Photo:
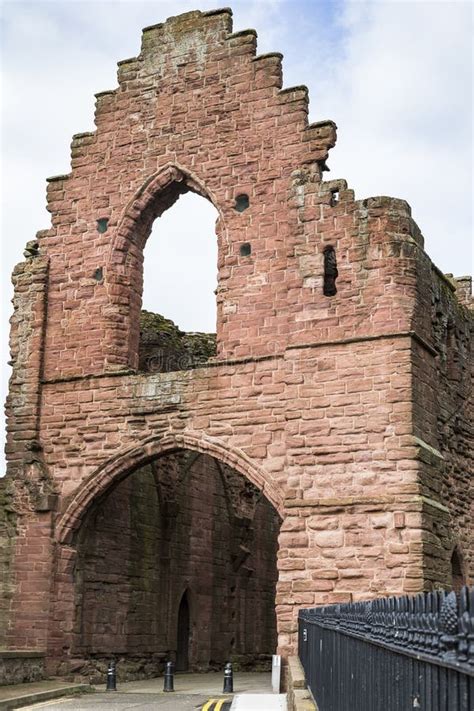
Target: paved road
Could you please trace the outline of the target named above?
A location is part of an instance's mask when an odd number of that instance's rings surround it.
[[[81,695],[73,698],[68,698],[46,702],[27,707],[23,707],[23,711],[44,709],[48,711],[160,711],[200,711],[210,698],[219,698],[190,694],[179,694],[173,693],[168,695],[158,694],[136,693],[138,694],[114,692],[115,693],[98,693]],[[227,711],[230,707],[229,702],[221,705],[219,711]],[[212,704],[206,711],[213,711],[216,704]]]
[[[175,678],[175,693],[163,693],[163,677],[130,682],[119,682],[117,692],[106,692],[103,684],[97,687],[94,693],[58,699],[23,707],[23,711],[38,711],[42,708],[46,711],[200,711],[205,707],[203,711],[229,711],[230,704],[205,704],[211,699],[226,699],[222,693],[223,683],[222,673],[211,672],[200,674],[177,674]],[[248,672],[238,672],[234,677],[234,692],[238,711],[282,711],[285,707],[276,695],[271,695],[271,677],[270,673]],[[15,696],[57,688],[57,681],[47,681],[32,685],[25,684],[17,687]]]

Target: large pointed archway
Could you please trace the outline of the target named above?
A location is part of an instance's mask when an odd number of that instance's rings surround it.
[[[177,447],[152,456],[133,469],[124,472],[88,502],[63,548],[75,556],[71,572],[72,620],[66,618],[65,605],[57,606],[63,616],[61,627],[72,630],[69,640],[63,645],[76,672],[89,676],[99,675],[111,656],[121,660],[122,673],[131,678],[156,675],[168,659],[174,660],[179,671],[218,669],[231,658],[242,669],[268,666],[277,644],[275,604],[278,539],[281,520],[275,508],[256,485],[230,465],[208,453]]]
[[[93,472],[65,503],[64,509],[56,524],[55,539],[60,543],[70,542],[82,519],[93,501],[101,497],[111,486],[127,476],[131,472],[153,460],[173,451],[184,449],[212,456],[221,462],[233,468],[260,489],[282,518],[284,514],[284,493],[277,479],[272,477],[240,449],[229,446],[227,442],[216,437],[207,437],[201,432],[186,430],[182,432],[167,432],[160,436],[149,437],[133,446],[124,447],[113,457]]]

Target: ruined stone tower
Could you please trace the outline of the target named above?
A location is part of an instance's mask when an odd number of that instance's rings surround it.
[[[11,336],[12,374],[8,399],[8,472],[1,484],[3,593],[0,614],[0,643],[11,648],[44,651],[50,671],[90,673],[115,654],[132,675],[153,674],[170,654],[181,668],[213,668],[231,657],[244,667],[264,662],[277,646],[283,656],[295,649],[298,608],[447,586],[473,575],[471,512],[472,431],[468,423],[471,372],[469,283],[443,276],[423,251],[423,238],[405,201],[381,196],[357,202],[344,180],[323,180],[328,152],[337,138],[332,121],[309,124],[306,87],[282,88],[281,54],[257,55],[255,31],[233,33],[230,10],[209,12],[191,12],[144,30],[140,56],[118,62],[118,88],[97,94],[96,131],[73,136],[71,173],[47,180],[51,229],[40,232],[13,273],[15,292]],[[217,343],[181,344],[185,365],[159,326],[151,336],[141,316],[143,249],[155,220],[188,190],[212,202],[218,211]],[[164,367],[146,368],[157,349]]]

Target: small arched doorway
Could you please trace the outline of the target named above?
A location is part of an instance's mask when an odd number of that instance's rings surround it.
[[[189,668],[189,654],[190,632],[190,612],[187,591],[185,591],[182,596],[179,607],[177,622],[177,637],[176,660],[176,671],[187,671]]]

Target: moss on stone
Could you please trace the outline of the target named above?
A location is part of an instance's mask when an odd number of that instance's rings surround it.
[[[144,343],[152,343],[155,345],[166,346],[175,345],[177,346],[181,344],[183,338],[186,334],[177,327],[172,320],[166,318],[159,314],[153,313],[143,309],[140,314],[140,341]]]
[[[145,356],[144,360],[148,361],[156,354],[166,354],[168,366],[163,368],[165,370],[184,369],[200,365],[216,355],[216,334],[212,333],[194,332],[187,333],[180,330],[172,320],[146,310],[142,310],[140,316],[140,353]],[[144,362],[142,369],[147,369]],[[176,362],[176,366],[171,365]]]
[[[187,352],[196,358],[203,360],[207,360],[210,358],[215,357],[216,353],[216,334],[210,334],[199,332],[187,333],[183,338],[184,345]]]

